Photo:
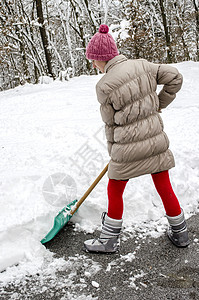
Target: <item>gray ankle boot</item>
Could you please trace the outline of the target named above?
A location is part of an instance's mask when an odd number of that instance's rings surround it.
[[[181,210],[181,214],[177,216],[173,217],[167,216],[168,221],[170,225],[168,232],[168,236],[169,238],[175,246],[180,247],[185,247],[189,245],[190,243],[188,235],[188,233],[183,210]]]
[[[107,213],[104,212],[102,215],[102,228],[100,236],[98,239],[94,239],[88,240],[84,242],[84,247],[87,252],[94,252],[109,253],[113,253],[119,250],[120,240],[119,236],[122,226],[122,218],[121,220],[113,219],[109,217],[108,217]]]

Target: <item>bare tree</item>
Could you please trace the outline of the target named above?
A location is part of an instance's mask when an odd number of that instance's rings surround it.
[[[171,39],[169,29],[167,17],[165,8],[166,2],[166,0],[159,0],[159,2],[161,13],[162,20],[165,34],[166,46],[167,57],[167,61],[170,63],[172,62],[172,58],[171,45]]]
[[[199,2],[196,0],[192,0],[193,2],[194,7],[195,11],[196,28],[196,34],[197,50],[197,59],[199,62],[199,4],[198,4]]]
[[[40,0],[35,0],[36,2],[36,8],[37,12],[38,22],[40,24],[39,28],[41,36],[43,46],[45,54],[46,61],[49,75],[51,75],[54,79],[55,77],[54,73],[53,75],[52,64],[52,59],[51,54],[49,48],[49,44],[45,27],[43,13],[42,5],[42,1]]]

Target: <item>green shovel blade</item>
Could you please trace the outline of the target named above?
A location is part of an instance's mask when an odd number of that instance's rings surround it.
[[[79,200],[75,200],[69,204],[61,210],[57,216],[55,217],[54,222],[53,228],[49,231],[49,232],[41,241],[42,244],[44,244],[46,243],[55,237],[55,236],[68,222],[72,217],[72,216],[70,213],[72,206],[74,206],[77,202]]]

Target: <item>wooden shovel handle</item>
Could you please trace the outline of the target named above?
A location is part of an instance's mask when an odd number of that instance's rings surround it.
[[[97,184],[102,178],[104,176],[108,169],[108,163],[105,168],[103,170],[98,176],[92,184],[85,193],[82,197],[76,204],[74,209],[71,209],[70,214],[72,215],[76,212],[79,207],[91,192]]]

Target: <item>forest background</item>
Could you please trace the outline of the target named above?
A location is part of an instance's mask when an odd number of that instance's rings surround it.
[[[198,0],[180,0],[176,1],[168,0],[127,0],[121,1],[97,0],[1,0],[0,5],[0,90],[12,88],[20,84],[31,83],[37,83],[45,75],[62,80],[67,80],[71,77],[87,74],[95,74],[96,70],[92,69],[91,62],[85,59],[86,46],[91,37],[97,32],[100,25],[105,23],[110,26],[110,32],[114,37],[120,52],[130,58],[143,58],[153,62],[164,63],[175,63],[190,60],[199,61],[199,23]]]

